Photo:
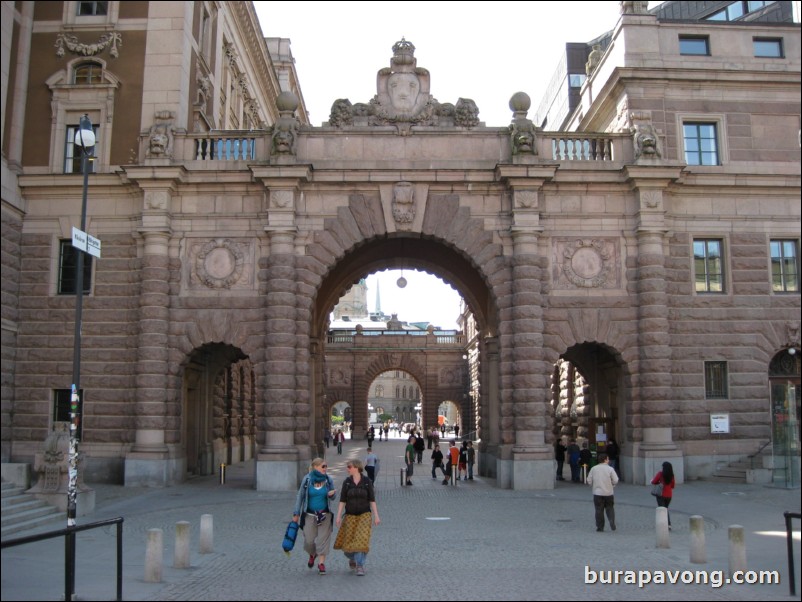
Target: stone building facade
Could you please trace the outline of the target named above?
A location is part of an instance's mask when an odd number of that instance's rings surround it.
[[[103,242],[103,257],[94,263],[84,311],[83,449],[87,478],[163,486],[211,469],[220,458],[255,459],[257,489],[293,489],[320,440],[327,408],[330,312],[347,288],[373,270],[401,266],[433,272],[459,289],[471,313],[461,386],[475,408],[482,472],[503,487],[523,489],[553,487],[552,438],[562,429],[562,383],[579,383],[587,437],[613,433],[622,445],[624,479],[643,483],[663,460],[671,460],[682,478],[711,475],[716,460],[750,454],[771,437],[776,411],[795,421],[787,392],[799,389],[800,91],[800,29],[795,24],[709,24],[669,22],[643,12],[641,3],[623,2],[610,41],[582,87],[581,102],[564,131],[541,131],[529,118],[530,98],[513,93],[509,126],[487,127],[471,99],[436,100],[427,69],[418,67],[410,41],[396,43],[389,65],[379,56],[376,97],[359,102],[334,98],[331,119],[321,127],[308,126],[293,71],[262,43],[251,3],[110,3],[102,27],[73,16],[79,2],[3,3],[3,77],[3,462],[30,462],[54,424],[55,391],[69,387],[74,299],[59,292],[63,241],[80,216],[81,179],[68,172],[62,131],[82,112],[101,125],[95,174],[90,178],[88,231]],[[408,348],[375,358],[377,372],[395,369],[415,373],[422,352]],[[685,42],[708,40],[709,54],[688,57]],[[99,75],[78,71],[91,50]],[[158,34],[168,21],[181,35]]]

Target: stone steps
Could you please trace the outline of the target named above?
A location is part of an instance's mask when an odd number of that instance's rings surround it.
[[[0,531],[3,539],[24,532],[49,526],[56,529],[59,525],[66,527],[66,513],[60,511],[52,506],[30,494],[25,493],[24,489],[3,481],[0,492],[1,520]]]

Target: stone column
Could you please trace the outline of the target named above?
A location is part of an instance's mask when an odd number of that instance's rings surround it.
[[[296,430],[295,407],[297,399],[296,366],[297,359],[296,338],[297,328],[295,255],[294,257],[295,232],[283,227],[275,228],[267,227],[270,244],[270,254],[267,261],[266,280],[266,327],[265,348],[264,407],[266,433],[264,445],[258,454],[256,474],[257,490],[290,490],[297,487],[299,455],[295,443]]]
[[[671,397],[671,355],[665,259],[666,255],[665,235],[666,231],[663,191],[680,173],[681,168],[673,167],[627,166],[626,171],[635,186],[638,203],[636,278],[638,310],[638,360],[633,369],[632,399],[638,400],[636,413],[634,403],[629,413],[635,426],[631,432],[633,457],[629,459],[631,469],[625,471],[625,477],[635,483],[648,483],[664,461],[670,461],[675,466],[677,482],[682,480],[682,453],[672,439],[673,401]]]

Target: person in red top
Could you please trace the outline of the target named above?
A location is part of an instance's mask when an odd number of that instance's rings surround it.
[[[456,443],[453,439],[450,443],[450,447],[448,451],[448,458],[446,470],[446,476],[442,482],[445,486],[449,484],[449,479],[452,475],[453,471],[457,470],[459,458],[459,448],[456,447]]]
[[[673,489],[675,485],[675,481],[672,464],[669,462],[662,463],[662,470],[658,472],[650,483],[654,485],[661,483],[663,484],[662,496],[656,496],[658,507],[663,507],[668,508],[673,496]],[[669,531],[671,528],[670,513],[668,513],[668,519]]]

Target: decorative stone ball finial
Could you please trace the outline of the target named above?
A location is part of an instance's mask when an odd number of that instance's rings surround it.
[[[510,109],[515,113],[522,113],[526,114],[529,110],[531,106],[531,98],[524,92],[517,92],[510,98],[509,105]]]

